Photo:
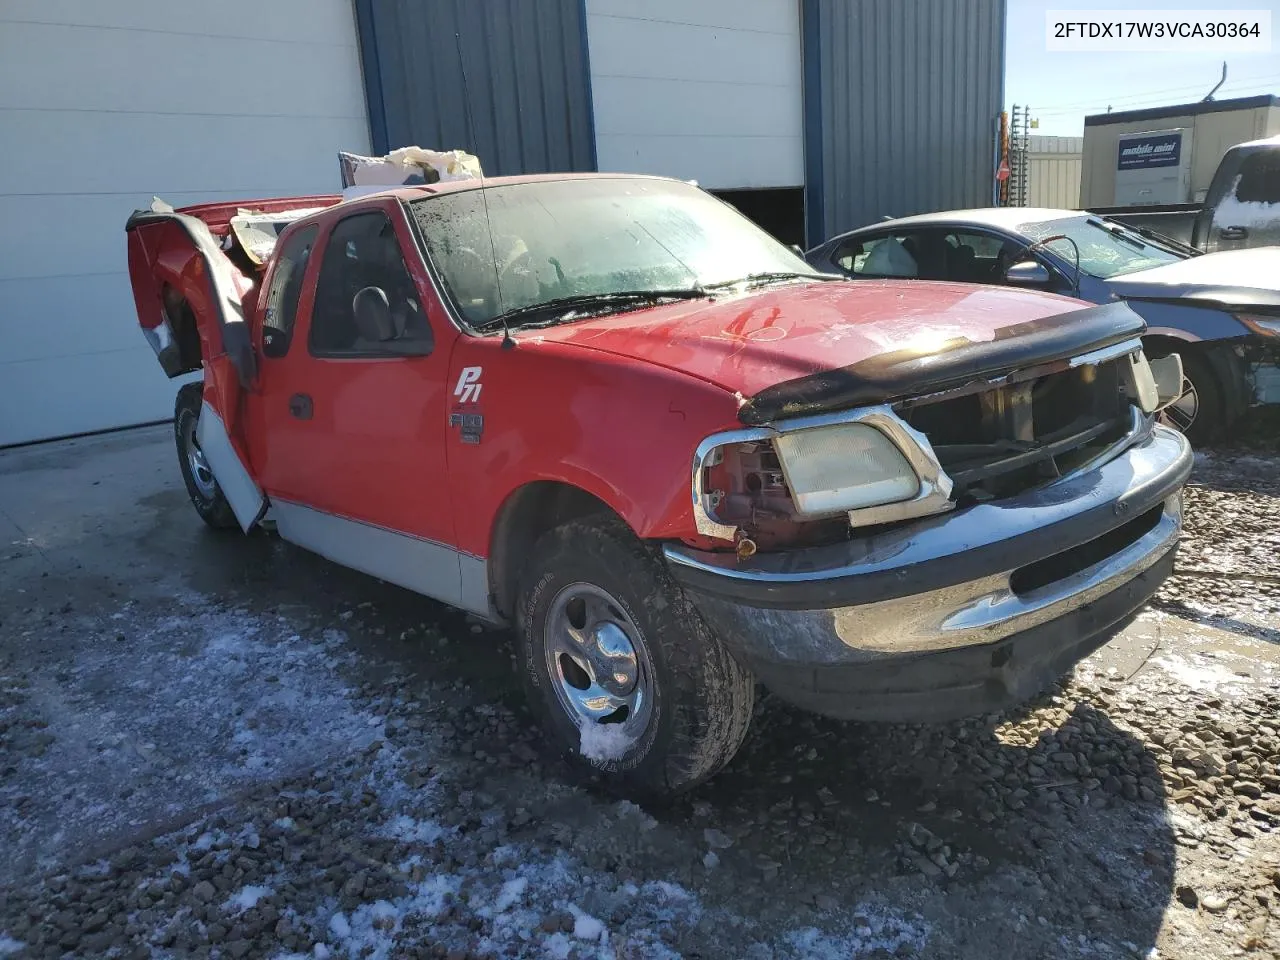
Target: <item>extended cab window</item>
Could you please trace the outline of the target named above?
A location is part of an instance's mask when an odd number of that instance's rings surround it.
[[[309,226],[299,231],[288,239],[277,259],[268,293],[263,326],[262,350],[266,357],[284,357],[289,349],[304,277],[308,260],[318,234],[319,226]]]
[[[433,338],[414,283],[406,267],[391,222],[384,213],[377,211],[347,216],[335,226],[326,243],[316,288],[309,341],[311,354],[318,356],[388,356],[425,355],[432,350]]]

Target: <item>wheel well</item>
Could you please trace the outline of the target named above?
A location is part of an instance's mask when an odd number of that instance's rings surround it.
[[[616,513],[602,500],[580,488],[556,481],[537,481],[525,485],[509,496],[499,511],[492,533],[490,547],[490,583],[494,606],[503,617],[510,619],[513,614],[520,566],[544,533],[571,520],[598,514],[616,517]]]
[[[162,288],[162,302],[165,316],[169,321],[174,340],[178,347],[179,369],[176,373],[170,373],[170,377],[201,370],[202,365],[200,336],[194,311],[184,296],[171,285],[167,284]]]
[[[1144,351],[1149,357],[1156,358],[1162,357],[1172,353],[1182,353],[1197,347],[1194,343],[1165,335],[1157,334],[1144,336],[1142,340]]]
[[[1158,357],[1176,352],[1185,357],[1191,354],[1207,365],[1215,377],[1223,399],[1225,424],[1229,424],[1247,411],[1252,395],[1252,389],[1245,366],[1233,349],[1234,341],[1229,339],[1191,342],[1164,335],[1151,335],[1143,338],[1144,350],[1150,357]]]

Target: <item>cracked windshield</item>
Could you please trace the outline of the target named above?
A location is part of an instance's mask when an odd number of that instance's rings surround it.
[[[1180,261],[1183,256],[1117,223],[1108,223],[1093,217],[1078,217],[1064,220],[1025,224],[1022,228],[1031,241],[1060,236],[1066,239],[1053,239],[1043,244],[1044,248],[1055,253],[1067,263],[1073,265],[1078,251],[1080,271],[1097,278],[1106,279]]]
[[[481,326],[505,313],[564,298],[637,292],[692,291],[758,274],[814,272],[802,259],[729,206],[689,184],[664,180],[595,178],[480,188],[416,200],[410,204],[435,266],[469,325]]]

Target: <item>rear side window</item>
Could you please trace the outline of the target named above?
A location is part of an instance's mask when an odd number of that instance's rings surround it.
[[[283,357],[288,353],[307,264],[318,234],[318,226],[309,226],[293,234],[285,244],[277,260],[268,292],[263,331],[263,354],[268,357]]]
[[[317,356],[398,356],[430,354],[433,344],[432,333],[418,298],[418,291],[407,269],[391,221],[383,212],[366,212],[345,217],[334,228],[326,241],[316,286],[309,340],[310,353]]]
[[[854,276],[885,278],[917,278],[920,274],[914,251],[913,237],[902,235],[848,241],[837,253],[834,260],[842,270]]]
[[[1236,199],[1242,202],[1253,202],[1269,204],[1280,203],[1280,150],[1265,150],[1248,155],[1241,164],[1239,178],[1236,185]]]

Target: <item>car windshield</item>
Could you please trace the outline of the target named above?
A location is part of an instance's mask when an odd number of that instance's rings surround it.
[[[1082,272],[1101,279],[1105,279],[1160,266],[1185,259],[1185,255],[1160,245],[1115,222],[1096,217],[1083,215],[1075,218],[1027,223],[1020,226],[1020,232],[1033,241],[1053,236],[1066,236],[1079,248],[1080,268]],[[1044,248],[1050,250],[1071,265],[1075,263],[1075,251],[1068,240],[1057,239],[1045,244]]]
[[[598,297],[603,309],[622,309],[652,293],[654,299],[700,292],[703,288],[767,274],[771,282],[814,272],[800,257],[724,203],[687,182],[621,177],[569,179],[491,186],[429,196],[409,203],[437,272],[470,326],[486,326],[503,316],[560,300],[580,306]]]

